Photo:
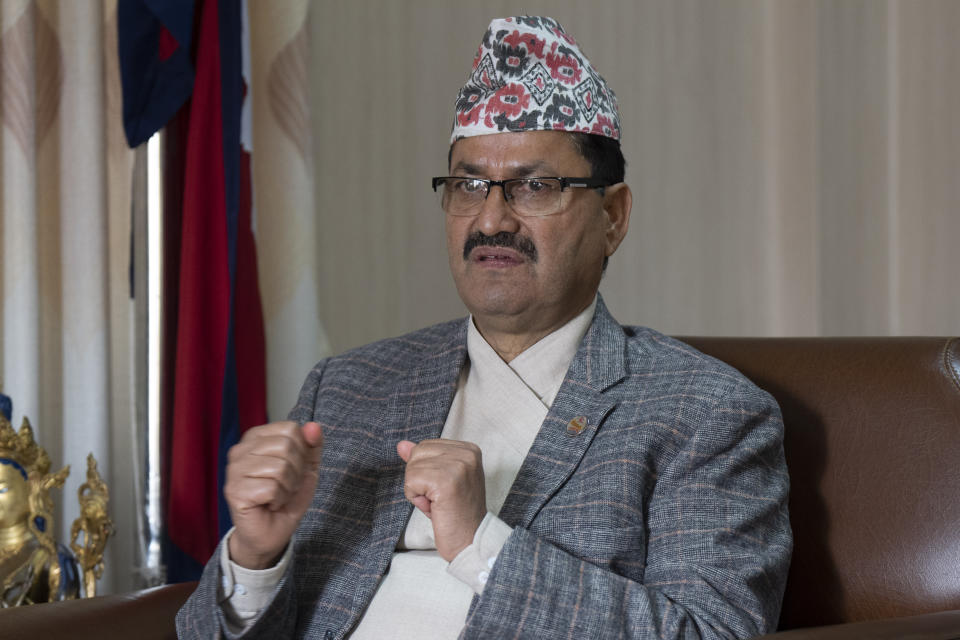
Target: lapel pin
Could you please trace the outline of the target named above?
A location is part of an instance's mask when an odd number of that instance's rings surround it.
[[[578,416],[569,421],[567,428],[568,435],[579,435],[587,426],[587,416]]]

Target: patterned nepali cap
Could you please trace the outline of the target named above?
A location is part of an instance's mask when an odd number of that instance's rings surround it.
[[[484,35],[473,64],[473,70],[464,87],[460,89],[456,102],[456,113],[450,143],[465,137],[509,131],[556,130],[596,134],[619,140],[621,136],[620,119],[616,96],[586,58],[573,38],[568,35],[557,21],[548,17],[521,16],[493,20]]]

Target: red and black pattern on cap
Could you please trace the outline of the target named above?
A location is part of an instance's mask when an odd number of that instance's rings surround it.
[[[509,131],[556,130],[592,133],[619,140],[621,134],[619,113],[615,94],[592,66],[574,39],[566,33],[557,21],[549,17],[522,16],[493,20],[485,32],[474,59],[470,76],[458,95],[455,106],[456,111],[451,141],[464,137]]]

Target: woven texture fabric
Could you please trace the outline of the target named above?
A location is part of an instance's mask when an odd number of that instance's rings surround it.
[[[473,63],[472,72],[458,94],[451,143],[463,137],[511,131],[555,130],[595,134],[619,140],[621,135],[620,119],[616,97],[573,39],[556,20],[548,17],[521,16],[493,20],[484,35]]]
[[[514,528],[491,573],[483,594],[473,600],[461,637],[719,638],[749,637],[775,628],[789,563],[791,537],[787,513],[788,479],[782,451],[783,425],[775,401],[731,368],[653,330],[617,325],[600,299],[592,325],[580,345],[561,388],[519,472],[499,516]],[[294,539],[295,557],[272,602],[244,637],[345,637],[358,621],[385,571],[413,507],[403,497],[403,465],[394,451],[396,440],[436,438],[442,429],[466,355],[466,322],[459,320],[373,344],[321,362],[309,375],[291,419],[320,421],[327,439],[315,498]],[[216,605],[219,564],[209,563],[199,587],[177,617],[181,638],[213,638],[223,618]]]

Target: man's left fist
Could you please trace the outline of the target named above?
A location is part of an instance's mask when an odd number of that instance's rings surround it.
[[[474,535],[486,513],[485,486],[480,448],[473,443],[441,439],[416,442],[404,440],[397,444],[398,455],[406,462],[404,489],[405,497],[431,519],[438,552],[449,563],[466,547],[472,543]]]

